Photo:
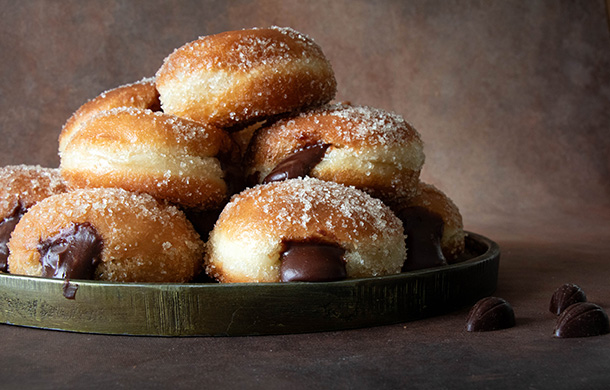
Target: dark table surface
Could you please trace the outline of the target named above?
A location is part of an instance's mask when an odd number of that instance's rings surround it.
[[[570,2],[562,1],[445,2],[361,1],[314,2],[269,1],[27,2],[0,2],[0,165],[25,164],[58,165],[57,138],[64,122],[81,104],[105,90],[153,75],[167,53],[200,35],[253,26],[287,25],[313,36],[333,63],[339,87],[337,98],[398,112],[415,125],[425,142],[426,162],[421,178],[442,188],[461,209],[467,229],[495,240],[502,250],[497,295],[507,300],[514,308],[517,323],[514,328],[486,333],[465,332],[468,306],[444,315],[412,322],[345,331],[273,336],[164,338],[94,335],[0,325],[0,388],[222,388],[474,388],[585,389],[610,387],[610,335],[562,340],[552,336],[556,319],[548,310],[551,294],[564,283],[580,284],[590,300],[610,311],[610,33],[605,1]]]
[[[610,243],[607,238],[609,220],[597,221],[597,228],[580,229],[570,221],[553,221],[571,230],[547,229],[548,225],[506,224],[506,220],[497,220],[502,229],[480,228],[499,243],[502,250],[498,289],[494,295],[504,298],[514,307],[517,325],[510,329],[472,334],[465,330],[468,307],[445,315],[412,322],[345,331],[273,336],[162,338],[96,335],[34,329],[5,325],[0,326],[2,345],[0,363],[5,370],[2,388],[110,388],[159,387],[186,388],[199,386],[245,388],[310,388],[314,387],[353,388],[486,388],[577,389],[606,388],[610,383],[610,335],[585,338],[562,339],[552,336],[557,317],[548,311],[550,299],[555,289],[565,283],[575,283],[582,287],[590,301],[610,310],[609,260]]]

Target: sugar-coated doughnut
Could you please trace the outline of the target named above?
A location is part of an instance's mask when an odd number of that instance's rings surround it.
[[[245,162],[247,175],[255,182],[261,183],[306,175],[357,187],[389,203],[396,199],[408,198],[416,194],[419,175],[425,159],[422,142],[419,133],[399,115],[375,108],[345,104],[333,104],[278,120],[271,125],[258,129],[252,138]]]
[[[228,134],[217,128],[159,112],[122,107],[101,112],[83,124],[62,153],[60,166],[62,175],[71,186],[79,188],[102,187],[117,187],[132,191],[148,193],[154,196],[188,208],[205,209],[217,207],[229,196],[223,164],[230,165],[232,157],[232,142]]]
[[[462,217],[458,208],[452,200],[443,192],[433,185],[419,182],[418,195],[393,206],[396,215],[402,220],[407,238],[407,250],[408,256],[403,268],[406,271],[454,263],[459,260],[465,249],[465,233],[463,229]]]
[[[199,38],[176,49],[166,59],[156,74],[156,84],[164,112],[216,125],[225,128],[231,128],[238,124],[249,124],[267,117],[328,103],[336,94],[336,82],[332,68],[319,46],[310,38],[290,28],[271,27],[231,31]]]
[[[149,109],[153,111],[160,111],[160,106],[159,95],[156,89],[154,78],[145,78],[137,82],[120,86],[102,93],[95,98],[87,102],[77,109],[67,121],[63,127],[59,137],[59,153],[63,152],[67,144],[81,125],[92,117],[103,111],[120,107],[130,107],[142,109]]]
[[[58,169],[54,168],[45,168],[35,165],[14,165],[0,168],[0,272],[7,272],[7,261],[9,253],[7,244],[16,225],[29,208],[38,202],[52,195],[65,192],[67,189]]]
[[[224,209],[209,238],[205,261],[207,274],[221,282],[329,281],[350,278],[377,276],[399,273],[406,257],[402,224],[390,209],[379,200],[355,188],[311,178],[303,178],[271,183],[250,188],[235,196]]]
[[[134,194],[123,189],[99,189],[77,190],[49,197],[33,206],[22,218],[16,227],[10,241],[9,271],[14,274],[72,279],[88,279],[130,282],[184,282],[192,280],[201,270],[203,248],[204,244],[182,212],[175,207],[161,202],[146,194]]]
[[[230,136],[237,147],[239,151],[240,159],[243,159],[248,149],[251,140],[256,130],[263,126],[267,122],[263,121],[264,122],[257,122],[242,129],[238,131],[230,132]]]

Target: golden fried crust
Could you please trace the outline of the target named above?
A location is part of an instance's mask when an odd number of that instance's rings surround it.
[[[40,201],[52,195],[61,193],[67,190],[66,185],[61,177],[59,169],[53,168],[44,168],[39,166],[21,165],[13,165],[0,168],[0,221],[9,216],[19,207],[24,211]]]
[[[59,137],[59,153],[63,152],[67,144],[81,125],[88,120],[102,111],[120,107],[129,107],[159,111],[160,107],[159,95],[153,78],[147,78],[131,84],[124,85],[102,93],[95,98],[82,105],[68,120],[63,127]]]
[[[258,177],[260,182],[283,160],[304,147],[319,144],[330,144],[323,159],[310,173],[310,176],[354,186],[386,201],[396,198],[407,198],[415,195],[420,172],[424,162],[423,144],[418,132],[400,116],[386,111],[370,107],[333,104],[302,113],[296,116],[282,119],[269,126],[257,130],[251,142],[245,159],[248,175]]]
[[[227,186],[224,180],[223,159],[231,156],[233,144],[228,134],[217,128],[159,112],[129,108],[119,108],[102,112],[83,124],[78,132],[61,155],[61,174],[71,186],[79,188],[100,187],[117,187],[132,191],[148,193],[156,197],[190,208],[205,209],[216,207],[227,197]]]
[[[42,271],[38,245],[72,224],[90,223],[102,239],[103,243],[100,263],[95,272],[95,279],[128,282],[185,282],[194,278],[200,270],[203,250],[203,244],[184,214],[175,207],[164,204],[145,194],[136,194],[118,189],[93,189],[75,191],[50,197],[32,207],[22,218],[15,228],[9,246],[11,254],[8,260],[9,271],[14,274],[40,276]]]
[[[443,235],[441,239],[441,246],[443,254],[449,263],[455,262],[465,249],[465,234],[463,230],[463,224],[462,217],[458,208],[452,200],[443,192],[436,187],[432,185],[421,182],[420,181],[418,195],[410,200],[404,202],[403,207],[407,207],[416,206],[425,208],[441,217],[444,223]]]
[[[355,188],[311,178],[304,178],[272,183],[251,188],[234,197],[223,211],[210,236],[206,261],[206,273],[222,282],[278,282],[280,277],[280,253],[284,241],[316,241],[337,245],[345,250],[347,277],[363,277],[399,273],[406,255],[402,223],[383,202]]]
[[[177,49],[167,57],[156,75],[156,83],[162,105],[165,112],[227,128],[239,123],[250,123],[274,115],[323,104],[331,100],[336,92],[336,82],[332,68],[319,46],[308,37],[289,28],[268,28],[233,31],[202,37]]]

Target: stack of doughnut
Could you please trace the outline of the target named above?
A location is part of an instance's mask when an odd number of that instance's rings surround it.
[[[66,121],[59,138],[60,168],[32,166],[11,166],[0,169],[0,272],[65,279],[86,279],[131,282],[324,282],[394,274],[453,263],[463,258],[465,236],[459,209],[442,191],[419,180],[425,158],[420,133],[401,116],[378,108],[334,102],[337,86],[331,64],[313,39],[290,28],[273,27],[238,30],[205,36],[177,48],[165,58],[155,76],[109,90],[84,104]]]

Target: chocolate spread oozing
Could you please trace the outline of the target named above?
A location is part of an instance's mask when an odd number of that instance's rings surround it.
[[[11,234],[15,228],[20,219],[24,215],[26,210],[19,205],[17,205],[9,216],[0,221],[0,272],[7,272],[8,268],[7,260],[9,255],[8,244]]]
[[[447,262],[442,252],[441,243],[444,227],[443,219],[438,214],[434,213],[423,207],[418,207],[414,206],[401,209],[397,213],[398,217],[403,221],[404,230],[406,235],[407,259],[401,270],[404,272],[445,265]]]
[[[301,177],[308,175],[313,168],[321,161],[330,145],[328,144],[315,144],[317,145],[308,146],[298,150],[283,160],[264,178],[263,183],[267,183]]]
[[[78,291],[78,285],[73,283],[71,283],[69,279],[66,279],[62,287],[63,292],[63,296],[68,299],[75,299],[77,291]]]
[[[281,253],[281,262],[280,273],[282,282],[302,281],[315,282],[322,282],[340,280],[345,279],[347,275],[344,257],[345,250],[335,245],[315,242],[286,242],[284,244],[286,249]]]
[[[68,279],[93,279],[96,267],[100,260],[103,243],[101,238],[93,227],[88,223],[81,223],[77,224],[73,224],[62,230],[56,235],[45,240],[39,243],[38,248],[41,257],[40,261],[42,265],[42,276],[46,277]]]

